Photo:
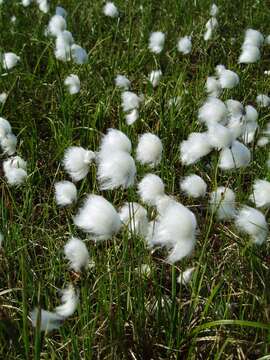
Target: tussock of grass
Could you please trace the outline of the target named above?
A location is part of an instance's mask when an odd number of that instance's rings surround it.
[[[204,89],[206,78],[213,73],[216,64],[223,64],[240,75],[240,84],[235,89],[223,91],[222,100],[233,98],[247,104],[254,104],[257,93],[268,93],[270,78],[264,75],[264,70],[269,70],[269,47],[264,47],[262,59],[259,63],[246,66],[237,64],[244,29],[251,27],[268,35],[270,11],[266,1],[219,1],[219,27],[214,38],[206,44],[203,40],[204,26],[209,17],[209,1],[117,1],[121,20],[106,18],[102,13],[103,1],[67,0],[60,3],[68,12],[67,23],[77,42],[89,51],[89,63],[83,66],[55,61],[52,40],[43,35],[50,16],[39,12],[35,4],[25,9],[17,2],[6,1],[0,8],[1,51],[13,51],[21,57],[21,63],[6,76],[1,76],[0,91],[8,92],[8,99],[2,107],[0,116],[7,118],[19,140],[17,153],[27,160],[30,175],[25,185],[18,189],[7,186],[0,168],[0,227],[5,235],[4,247],[0,252],[0,357],[8,359],[249,359],[261,358],[269,352],[269,243],[257,248],[250,246],[245,236],[240,236],[232,225],[217,223],[207,207],[207,199],[192,201],[180,193],[179,179],[192,173],[202,176],[207,183],[209,192],[220,186],[227,186],[235,190],[237,203],[247,203],[255,179],[270,179],[266,164],[269,151],[267,147],[252,152],[253,160],[249,167],[232,172],[222,172],[217,169],[218,155],[214,153],[189,167],[183,167],[179,160],[179,145],[192,131],[201,131],[203,127],[197,121],[197,112],[206,96]],[[87,193],[100,194],[96,180],[96,168],[91,168],[87,178],[78,184],[79,203],[67,209],[58,209],[54,200],[54,183],[68,178],[60,164],[67,146],[78,145],[94,150],[98,148],[101,136],[110,127],[118,128],[127,134],[133,142],[133,152],[138,142],[138,135],[149,131],[155,133],[162,139],[164,150],[161,164],[155,172],[163,179],[167,191],[195,211],[199,226],[198,240],[193,256],[172,267],[164,262],[164,253],[160,250],[150,253],[142,239],[124,232],[107,242],[94,246],[89,241],[87,245],[95,266],[79,275],[69,271],[62,248],[71,234],[84,236],[74,227],[72,218]],[[35,305],[52,310],[57,304],[57,288],[64,288],[69,282],[73,283],[80,291],[80,304],[77,311],[59,330],[46,335],[32,328],[28,315]],[[145,94],[146,102],[140,111],[140,118],[133,126],[127,127],[121,107],[120,90],[115,88],[114,79],[118,73],[124,74],[132,81],[132,91]],[[166,32],[165,50],[157,57],[148,51],[149,32],[158,30]],[[118,208],[126,201],[138,201],[135,189],[102,192]],[[64,86],[64,79],[71,73],[77,74],[81,81],[81,92],[74,96],[69,95]],[[193,32],[191,55],[184,57],[177,52],[176,45],[179,36],[184,36]],[[188,286],[177,284],[178,272],[192,266],[196,268],[192,281]],[[163,74],[159,85],[154,91],[146,78],[153,69],[161,69]],[[268,109],[261,109],[259,119],[261,129],[270,119]],[[167,107],[168,100],[181,95],[180,106]],[[149,265],[151,270],[149,278],[138,270],[143,263]],[[138,164],[139,181],[149,169]],[[17,16],[15,24],[9,23],[12,15]],[[52,12],[57,2],[52,1]]]

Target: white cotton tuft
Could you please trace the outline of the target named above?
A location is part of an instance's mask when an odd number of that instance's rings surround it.
[[[126,134],[125,134],[119,130],[111,128],[107,130],[107,134],[102,137],[101,143],[98,156],[101,157],[106,156],[104,157],[109,157],[113,152],[118,151],[123,151],[129,153],[131,152],[132,147],[130,139],[128,138]]]
[[[115,79],[115,83],[116,87],[117,87],[124,90],[128,90],[131,84],[129,79],[126,76],[118,74]]]
[[[120,209],[119,214],[122,223],[127,226],[129,231],[130,235],[136,234],[141,236],[146,237],[148,232],[148,221],[147,212],[145,208],[141,205],[135,202],[130,202],[132,203],[125,203],[125,205]]]
[[[5,103],[8,95],[6,94],[8,93],[3,92],[1,93],[0,94],[0,103],[3,104]]]
[[[250,162],[251,158],[251,154],[249,149],[243,144],[235,140],[232,144],[231,148],[225,148],[221,150],[219,161],[219,167],[224,170],[227,170],[239,168],[248,166]]]
[[[26,163],[23,159],[18,156],[15,156],[15,157],[7,159],[7,160],[3,162],[3,168],[5,176],[9,185],[16,186],[22,185],[25,181],[27,176],[26,168],[27,164]]]
[[[126,124],[128,125],[132,125],[139,117],[139,113],[137,109],[133,109],[131,112],[125,115]]]
[[[15,156],[5,161],[8,162],[11,167],[16,168],[20,168],[26,170],[27,168],[27,162],[20,157],[19,156]]]
[[[117,8],[113,2],[107,2],[103,8],[103,11],[104,15],[112,18],[115,18],[119,16],[119,12]]]
[[[217,218],[220,220],[229,220],[235,217],[236,213],[235,204],[235,195],[233,191],[229,188],[222,187],[218,187],[217,190],[212,192],[210,196],[210,203],[211,211],[216,214]]]
[[[81,239],[73,237],[71,237],[64,247],[64,252],[65,256],[69,262],[69,264],[70,268],[76,272],[80,272],[82,269],[87,267],[89,263],[89,253],[85,244]]]
[[[71,45],[74,44],[74,40],[73,36],[71,32],[67,30],[65,30],[63,31],[57,35],[56,40],[55,39],[56,48],[68,47],[69,53],[71,50]]]
[[[62,18],[66,18],[67,16],[67,12],[64,8],[60,6],[56,6],[55,13],[55,14],[64,17]]]
[[[158,245],[165,246],[170,252],[167,261],[170,263],[175,263],[191,253],[195,245],[196,240],[195,237],[197,222],[193,213],[187,208],[181,204],[176,202],[172,202],[165,211],[158,219],[155,225],[153,236],[151,241],[152,245]]]
[[[264,214],[259,211],[253,208],[248,206],[244,206],[238,213],[235,222],[236,227],[242,232],[246,233],[250,236],[253,243],[260,245],[267,240],[268,232],[268,226]]]
[[[109,239],[120,230],[121,225],[121,221],[119,216],[112,204],[105,199],[101,196],[95,195],[89,195],[86,200],[83,206],[79,210],[78,214],[74,218],[74,224],[84,231],[84,232],[89,233],[92,238],[97,241],[101,240],[105,240]]]
[[[177,44],[177,50],[181,53],[185,55],[190,53],[192,49],[192,47],[191,36],[187,36],[180,38]]]
[[[135,180],[136,172],[136,166],[134,160],[128,152],[122,151],[114,151],[110,154],[101,154],[101,156],[98,156],[98,166],[97,175],[101,190],[115,189],[121,187],[125,189],[133,185]]]
[[[189,268],[185,270],[186,271],[180,273],[179,278],[178,276],[177,281],[179,284],[186,285],[191,281],[193,274],[193,273],[195,269],[194,267],[190,268]]]
[[[225,102],[228,112],[229,117],[238,118],[239,118],[242,116],[244,109],[243,105],[238,101],[233,99],[229,99],[225,101]]]
[[[249,45],[255,46],[259,48],[264,42],[264,37],[259,31],[252,29],[247,29],[245,33],[244,43],[243,44],[244,46]]]
[[[55,56],[58,60],[66,62],[71,60],[71,47],[74,42],[73,36],[72,35],[69,31],[65,30],[57,35],[55,44],[55,50],[54,52]]]
[[[2,55],[2,65],[5,70],[9,70],[16,66],[19,61],[20,61],[20,57],[16,55],[17,54],[11,52],[7,52]]]
[[[31,4],[32,0],[22,0],[21,3],[24,7],[27,7]]]
[[[60,34],[65,30],[66,30],[67,26],[65,18],[59,15],[53,15],[49,22],[49,23],[46,30],[46,34],[50,35],[51,36],[56,37]]]
[[[221,85],[219,81],[216,77],[212,76],[208,77],[207,76],[207,80],[205,85],[206,91],[208,95],[208,96],[213,97],[219,97],[222,91]]]
[[[242,138],[244,142],[248,144],[254,140],[255,134],[258,127],[257,118],[258,120],[258,113],[256,109],[252,106],[251,105],[247,105],[246,107],[245,105],[245,113],[243,117],[242,118],[243,129],[242,134]]]
[[[72,182],[68,181],[60,181],[55,184],[55,196],[57,205],[61,206],[65,206],[70,205],[77,200],[77,191],[76,187]]]
[[[162,195],[157,197],[156,204],[155,202],[156,209],[159,215],[163,215],[169,206],[170,205],[173,203],[177,202],[176,201],[172,196],[169,196],[165,194]]]
[[[75,146],[73,146],[66,149],[64,154],[63,165],[65,170],[69,175],[72,179],[74,181],[79,181],[83,179],[88,174],[89,170],[89,166],[94,159],[95,159],[95,155],[94,152],[85,149],[81,147]]]
[[[226,122],[227,118],[227,109],[224,103],[220,100],[216,98],[212,97],[211,97],[207,99],[207,100],[199,109],[198,114],[198,118],[200,122],[205,123],[208,127],[208,125],[218,123],[218,122],[222,123]]]
[[[206,31],[204,35],[204,39],[205,41],[209,41],[212,37],[214,32],[218,26],[218,22],[216,18],[215,17],[211,17],[208,21],[205,26],[206,27]]]
[[[77,308],[79,300],[79,298],[72,284],[69,287],[61,291],[62,295],[61,300],[62,304],[56,307],[55,310],[56,314],[64,318],[64,319],[72,315],[73,315]]]
[[[49,5],[48,0],[37,0],[38,6],[40,11],[42,11],[44,13],[48,13],[49,11]]]
[[[204,197],[206,193],[207,187],[207,185],[203,179],[199,176],[195,174],[191,174],[191,175],[185,177],[180,183],[180,187],[183,192],[187,195],[194,198]]]
[[[162,76],[162,71],[160,70],[155,70],[157,71],[152,71],[149,75],[149,80],[152,85],[154,88],[158,86],[159,83]]]
[[[270,182],[269,182],[265,180],[256,180],[253,186],[253,192],[250,196],[250,200],[254,202],[256,206],[256,207],[263,208],[269,208],[270,206]]]
[[[128,112],[134,109],[138,109],[140,105],[141,101],[141,98],[136,94],[130,91],[124,91],[121,95],[122,103],[122,107],[124,112]]]
[[[239,58],[238,63],[242,63],[246,64],[253,63],[257,62],[261,57],[260,51],[258,47],[251,45],[245,45],[243,46],[242,47],[242,51]]]
[[[153,167],[157,166],[160,163],[162,155],[163,147],[162,143],[159,137],[153,134],[149,133],[146,133],[140,136],[138,145],[136,151],[136,159],[142,164],[147,164]]]
[[[75,94],[79,93],[80,89],[80,80],[78,76],[73,74],[71,74],[65,79],[64,83],[67,87],[70,94]]]
[[[215,125],[210,125],[208,129],[208,136],[210,145],[214,148],[218,150],[222,149],[223,148],[230,147],[234,139],[232,131],[228,128],[220,124],[213,124]]]
[[[184,141],[180,144],[180,154],[181,162],[185,165],[190,165],[195,163],[212,151],[212,147],[209,141],[209,138],[207,133],[190,133],[188,139]]]
[[[216,17],[218,15],[219,11],[219,9],[215,3],[214,2],[211,6],[210,10],[210,14],[212,17]]]
[[[5,137],[9,134],[12,133],[12,129],[10,124],[9,121],[1,117],[0,118],[0,140]]]
[[[270,105],[270,97],[267,95],[263,94],[259,94],[256,98],[256,101],[259,106],[264,107],[269,107]]]
[[[16,151],[17,142],[17,138],[14,134],[10,133],[3,137],[0,136],[0,145],[4,153],[8,155],[13,155]],[[1,133],[1,129],[0,131]]]
[[[153,32],[150,34],[149,43],[149,50],[154,53],[157,54],[161,53],[163,49],[165,41],[165,35],[163,32],[157,31],[159,32]]]
[[[143,178],[138,185],[138,192],[140,197],[142,201],[148,205],[156,205],[158,198],[166,194],[164,194],[165,187],[163,182],[159,176],[152,174],[147,174]]]
[[[217,75],[222,88],[225,89],[231,89],[238,85],[239,83],[239,76],[234,72],[225,68],[223,65],[217,65],[216,68]]]
[[[47,311],[41,308],[40,313],[40,331],[43,331],[48,332],[58,328],[62,325],[63,317],[54,312]],[[38,315],[39,311],[36,307],[30,314],[30,318],[32,323],[33,328],[38,326]]]
[[[76,44],[72,44],[71,49],[71,55],[73,62],[80,65],[84,64],[88,62],[88,55],[85,49],[80,46]]]

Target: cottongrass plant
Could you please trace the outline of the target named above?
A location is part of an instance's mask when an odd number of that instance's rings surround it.
[[[73,219],[75,225],[88,234],[93,240],[98,241],[107,240],[119,232],[121,225],[121,221],[119,216],[113,205],[107,200],[104,197],[92,194],[87,196],[82,207],[79,210],[77,214]]]
[[[84,268],[86,268],[89,264],[89,253],[87,248],[84,242],[80,239],[75,237],[71,237],[64,247],[64,253],[66,258],[69,262],[69,267],[76,272],[80,272]]]

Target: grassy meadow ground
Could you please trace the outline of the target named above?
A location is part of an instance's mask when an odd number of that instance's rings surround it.
[[[16,1],[7,0],[0,8],[0,50],[14,52],[21,57],[21,63],[7,75],[0,78],[0,91],[8,92],[8,99],[1,109],[0,116],[7,118],[19,140],[18,154],[27,160],[29,176],[25,185],[19,188],[8,186],[1,171],[0,184],[0,228],[6,237],[0,255],[0,359],[119,359],[146,360],[155,359],[270,359],[270,305],[269,242],[259,247],[250,246],[247,237],[239,234],[232,224],[217,222],[208,210],[208,198],[196,202],[183,196],[178,185],[181,177],[194,172],[202,176],[207,183],[209,193],[217,186],[228,186],[235,191],[238,204],[247,203],[253,181],[258,178],[270,180],[270,175],[266,165],[269,147],[258,149],[251,143],[252,161],[248,168],[226,172],[217,171],[218,152],[214,152],[194,165],[185,167],[179,161],[179,145],[191,132],[204,129],[197,121],[197,111],[206,97],[204,86],[207,76],[212,75],[217,64],[223,64],[240,75],[240,84],[235,89],[223,91],[222,100],[233,98],[247,104],[255,104],[256,94],[269,92],[270,78],[263,73],[270,68],[270,46],[263,46],[261,62],[250,65],[237,65],[245,28],[251,27],[269,35],[270,10],[268,1],[253,0],[217,1],[219,27],[214,39],[205,44],[203,37],[211,3],[207,0],[180,1],[172,0],[117,0],[116,4],[121,12],[120,20],[107,18],[102,13],[103,1],[63,0],[60,4],[68,11],[67,24],[76,42],[86,48],[89,54],[89,63],[82,66],[55,61],[53,40],[44,36],[44,30],[58,2],[52,0],[50,14],[40,12],[35,3],[25,9]],[[140,238],[130,238],[123,231],[113,239],[96,246],[88,240],[87,246],[96,266],[78,275],[69,271],[62,249],[71,234],[86,238],[73,224],[72,218],[86,193],[100,194],[93,166],[86,179],[78,183],[79,203],[70,208],[59,209],[54,201],[54,182],[68,178],[60,164],[65,149],[72,144],[95,150],[99,147],[101,136],[110,127],[118,128],[129,136],[135,148],[140,134],[149,131],[157,134],[163,142],[164,152],[161,165],[153,171],[165,181],[167,193],[175,196],[196,213],[199,229],[194,254],[173,266],[164,263],[164,252],[150,253]],[[66,320],[61,328],[45,335],[32,328],[28,313],[36,306],[51,310],[59,303],[58,289],[67,286],[71,281],[80,292],[80,304],[74,315]],[[145,94],[146,101],[140,111],[140,119],[133,125],[127,127],[121,107],[120,91],[114,87],[114,78],[118,73],[125,74],[132,82],[132,91]],[[107,191],[101,193],[118,208],[126,201],[138,200],[135,187],[128,190]],[[158,30],[166,32],[165,49],[159,56],[148,51],[149,32]],[[64,78],[71,73],[77,74],[81,81],[81,93],[71,96],[64,88]],[[192,33],[193,48],[191,55],[181,56],[176,49],[177,38]],[[191,266],[196,268],[192,281],[188,286],[180,286],[176,281],[179,271]],[[155,91],[146,79],[152,69],[161,69],[164,76]],[[180,108],[168,108],[167,103],[173,96],[183,96]],[[270,120],[269,110],[258,110],[260,127]],[[146,263],[152,268],[149,278],[135,269]],[[139,179],[152,170],[140,165],[137,169]],[[14,24],[10,19],[14,14],[17,18]]]

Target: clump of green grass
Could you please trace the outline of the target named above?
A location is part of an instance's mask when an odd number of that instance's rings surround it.
[[[8,92],[8,99],[1,109],[1,115],[9,120],[19,140],[18,153],[28,161],[29,177],[26,184],[19,189],[9,187],[0,172],[0,227],[6,236],[0,253],[0,358],[12,359],[260,359],[269,353],[269,244],[252,248],[245,237],[239,235],[232,225],[217,223],[208,209],[207,199],[195,204],[180,194],[179,181],[182,176],[195,172],[207,180],[209,192],[219,185],[230,186],[236,193],[238,203],[246,203],[255,178],[269,179],[269,171],[266,166],[269,148],[253,151],[253,161],[247,169],[231,172],[217,171],[217,154],[213,154],[194,165],[184,168],[179,160],[179,144],[193,131],[200,131],[203,127],[197,123],[197,110],[205,98],[204,85],[207,76],[213,73],[216,65],[222,63],[240,75],[240,86],[224,93],[221,100],[234,98],[246,104],[253,104],[258,92],[267,93],[270,79],[263,74],[268,68],[269,49],[265,47],[261,63],[245,66],[237,64],[244,28],[253,27],[267,34],[270,12],[265,1],[232,2],[220,0],[219,27],[214,39],[206,44],[202,38],[205,24],[209,17],[210,1],[117,1],[121,16],[119,21],[102,16],[103,3],[99,1],[70,0],[61,2],[68,12],[68,27],[78,42],[89,51],[89,63],[83,66],[57,62],[54,57],[52,40],[43,35],[50,16],[40,13],[35,4],[25,9],[17,2],[5,2],[0,8],[1,51],[13,51],[21,57],[21,64],[6,76],[1,76],[0,92]],[[149,130],[162,138],[164,153],[160,167],[155,171],[164,181],[167,191],[195,211],[199,226],[198,241],[193,255],[172,267],[164,262],[164,254],[160,251],[151,254],[140,237],[130,237],[124,232],[107,242],[95,247],[90,241],[87,245],[95,266],[79,275],[69,271],[62,249],[71,234],[80,235],[71,220],[77,208],[58,209],[54,200],[54,182],[68,178],[60,164],[65,149],[71,145],[80,145],[93,150],[98,148],[101,136],[110,127],[118,128],[129,136],[135,149],[139,135]],[[62,288],[71,281],[80,291],[80,304],[76,313],[63,324],[59,330],[45,335],[32,327],[28,316],[34,305],[49,309],[56,307],[57,288]],[[138,93],[144,93],[147,100],[140,112],[140,119],[131,127],[127,127],[120,105],[120,92],[113,86],[116,73],[125,73],[132,82],[132,89]],[[158,57],[148,51],[149,32],[157,30],[166,32],[165,50]],[[102,193],[119,208],[125,201],[137,201],[136,188],[125,191],[110,191]],[[100,194],[93,167],[87,178],[78,184],[78,192],[81,200],[88,193]],[[193,50],[189,56],[183,57],[176,52],[177,37],[193,32]],[[71,72],[79,75],[82,87],[81,92],[75,96],[68,95],[64,87],[64,80]],[[179,271],[191,266],[196,268],[192,281],[188,286],[179,285],[176,280]],[[164,75],[158,87],[153,91],[146,78],[152,69],[161,69]],[[259,121],[261,128],[269,121],[268,110],[261,110]],[[180,107],[167,107],[169,98],[182,96]],[[138,270],[142,264],[148,264],[151,270],[149,277]],[[151,170],[138,166],[138,179]],[[10,17],[16,15],[16,23],[10,24]],[[57,2],[51,1],[52,12]]]

